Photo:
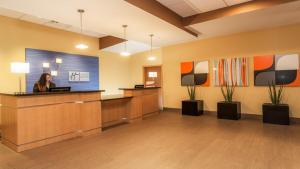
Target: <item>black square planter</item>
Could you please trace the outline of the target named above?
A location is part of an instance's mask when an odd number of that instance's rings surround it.
[[[266,123],[276,124],[283,125],[288,125],[290,124],[289,113],[289,106],[286,104],[275,105],[270,103],[266,103],[262,105],[263,113],[263,122]]]
[[[183,101],[182,102],[182,115],[184,115],[199,116],[203,114],[203,100],[185,100]]]
[[[218,102],[217,105],[217,115],[219,119],[226,119],[233,120],[237,120],[241,118],[241,103],[239,102]]]

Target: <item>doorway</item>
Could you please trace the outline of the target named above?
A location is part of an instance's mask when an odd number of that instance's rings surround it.
[[[162,93],[163,95],[162,82],[162,66],[145,66],[143,72],[144,86],[147,87],[161,87],[161,89],[159,91],[159,96],[158,94],[159,100],[159,104],[160,110],[163,110],[163,98]]]
[[[144,67],[144,83],[145,87],[162,87],[162,75],[161,70],[162,72],[161,66],[146,66],[148,67]]]

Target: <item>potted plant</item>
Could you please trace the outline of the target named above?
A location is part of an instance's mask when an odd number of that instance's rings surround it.
[[[230,86],[229,84],[226,84],[224,90],[224,86],[221,86],[221,91],[225,101],[218,102],[217,105],[217,117],[220,119],[222,119],[237,120],[241,118],[241,103],[239,102],[233,101],[233,95],[235,90],[235,86],[234,85]]]
[[[263,104],[262,108],[263,114],[263,122],[266,123],[277,124],[284,125],[288,125],[290,124],[289,113],[289,105],[287,104],[282,104],[283,92],[284,87],[281,84],[278,88],[274,83],[270,83],[268,88],[270,100],[271,100],[271,103],[267,103]]]
[[[203,114],[203,100],[196,100],[196,89],[195,85],[189,85],[191,86],[187,86],[189,97],[191,99],[182,101],[182,115],[186,115],[199,116]]]

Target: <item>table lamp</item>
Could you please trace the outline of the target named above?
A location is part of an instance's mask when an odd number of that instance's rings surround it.
[[[12,62],[11,65],[11,71],[12,73],[21,74],[25,74],[29,73],[29,63],[17,62]],[[19,91],[21,94],[22,90],[22,78],[20,74],[19,76]]]

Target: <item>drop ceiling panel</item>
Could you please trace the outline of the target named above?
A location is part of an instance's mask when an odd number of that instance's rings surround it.
[[[296,2],[265,9],[254,12],[251,12],[234,16],[221,18],[202,23],[197,24],[190,26],[194,29],[202,33],[201,38],[207,38],[226,35],[238,33],[243,32],[252,31],[269,28],[287,25],[291,24],[300,23],[300,1],[296,1]]]
[[[129,40],[128,42],[127,40],[127,47],[128,53],[129,51],[132,55],[133,54],[145,51],[150,49],[150,46],[147,44],[142,43],[134,41]],[[124,43],[119,43],[119,44],[103,49],[103,51],[106,51],[116,53],[121,53],[124,49]]]
[[[225,4],[223,0],[186,0],[189,1],[191,3],[202,12],[207,12],[212,10],[216,10],[217,9],[226,7],[226,2]]]
[[[194,15],[198,13],[194,8],[187,3],[186,2],[185,0],[157,0],[157,1],[171,10],[179,15],[183,17]]]
[[[21,20],[22,20],[34,23],[40,24],[44,24],[48,22],[49,22],[49,20],[40,18],[35,16],[29,15],[24,14],[24,15],[18,18]]]
[[[19,18],[23,16],[24,14],[25,13],[18,12],[8,9],[0,7],[0,15],[9,17],[14,18]]]
[[[252,0],[225,0],[226,3],[230,6],[239,4],[251,1]]]

